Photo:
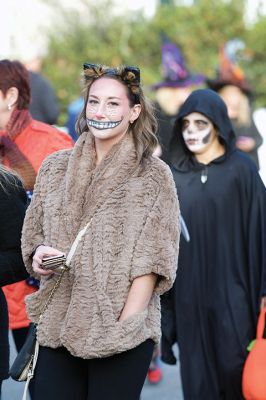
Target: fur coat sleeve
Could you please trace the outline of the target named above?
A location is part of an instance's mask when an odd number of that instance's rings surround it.
[[[148,213],[140,235],[135,248],[131,276],[132,280],[139,276],[153,272],[158,275],[158,279],[156,289],[157,294],[161,295],[172,287],[176,274],[176,269],[173,269],[173,265],[177,265],[180,232],[179,211],[179,205],[173,180],[170,171],[165,175],[165,183],[161,187],[156,199],[151,209]]]

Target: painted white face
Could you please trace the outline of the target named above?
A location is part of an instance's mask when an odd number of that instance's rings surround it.
[[[130,123],[137,119],[140,111],[140,105],[135,105],[131,108],[127,95],[125,86],[117,80],[103,77],[104,78],[97,79],[91,86],[87,103],[86,110],[87,125],[94,136],[97,140],[103,140],[118,139],[124,135],[128,129]]]
[[[204,152],[210,147],[214,140],[217,136],[215,127],[211,121],[201,113],[194,112],[184,117],[182,123],[182,132],[184,141],[187,147],[191,152],[196,154],[200,154]]]

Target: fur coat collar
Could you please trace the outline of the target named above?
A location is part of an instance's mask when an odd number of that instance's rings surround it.
[[[67,168],[65,184],[64,212],[65,226],[71,240],[85,224],[84,219],[88,222],[94,214],[104,203],[108,196],[134,174],[140,166],[132,137],[130,134],[124,136],[120,142],[113,146],[110,152],[105,156],[100,164],[96,166],[96,154],[93,134],[85,131],[78,140],[69,158]]]

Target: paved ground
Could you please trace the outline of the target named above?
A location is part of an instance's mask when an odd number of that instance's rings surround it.
[[[183,400],[181,385],[178,366],[169,366],[165,364],[162,364],[163,374],[163,378],[160,383],[156,385],[152,385],[146,382],[143,389],[141,400]]]
[[[183,400],[178,366],[169,366],[162,363],[163,377],[162,381],[156,385],[152,385],[146,382],[142,391],[141,400]],[[24,384],[16,382],[11,379],[4,381],[3,385],[2,396],[1,400],[21,400],[24,388]],[[11,348],[11,363],[15,356],[14,346],[12,338],[10,338]],[[72,399],[75,400],[80,400],[78,399]]]

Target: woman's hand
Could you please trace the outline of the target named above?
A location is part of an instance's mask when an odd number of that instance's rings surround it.
[[[62,255],[64,254],[60,251],[56,249],[49,246],[41,245],[39,246],[38,246],[33,257],[32,267],[34,272],[42,276],[48,276],[54,274],[54,271],[45,269],[42,268],[42,261],[44,257],[54,256],[58,255]]]
[[[243,136],[239,136],[237,139],[236,143],[236,147],[241,150],[245,152],[248,152],[254,149],[256,145],[256,143],[254,139],[250,137]]]

